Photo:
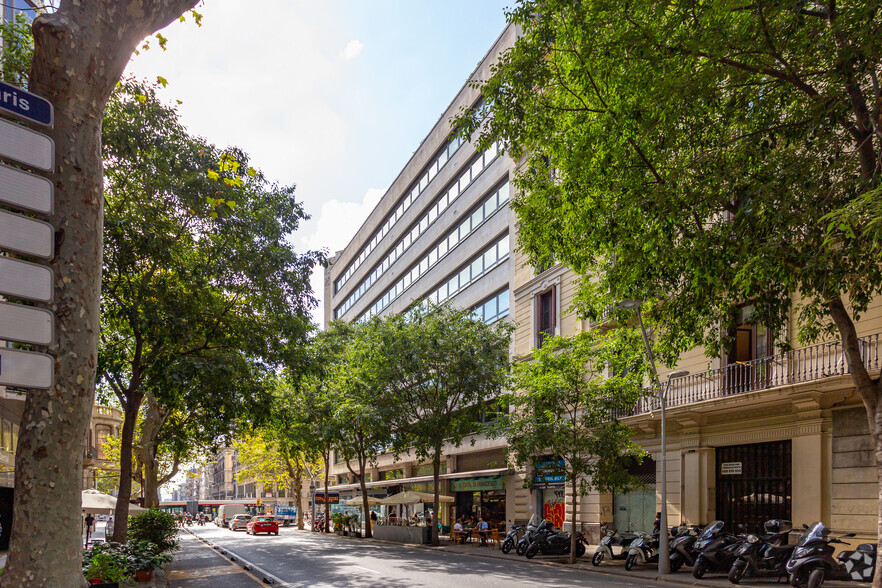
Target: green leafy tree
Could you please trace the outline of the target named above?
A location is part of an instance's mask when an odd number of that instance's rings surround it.
[[[460,446],[465,439],[483,428],[483,416],[498,400],[509,362],[509,346],[512,327],[504,320],[489,326],[465,309],[456,309],[448,305],[420,304],[409,312],[387,318],[389,327],[384,339],[385,352],[392,357],[388,379],[390,400],[395,407],[390,419],[395,435],[393,442],[397,452],[412,451],[419,459],[432,461],[434,487],[432,544],[438,546],[440,467],[445,445]]]
[[[56,317],[54,339],[48,350],[55,358],[53,389],[46,393],[28,394],[24,404],[15,468],[16,476],[10,550],[3,583],[16,586],[82,586],[79,488],[81,484],[83,449],[95,396],[99,327],[104,191],[101,131],[104,107],[133,51],[144,38],[172,22],[194,6],[197,0],[168,0],[160,3],[141,0],[61,0],[56,10],[38,15],[33,22],[34,51],[27,85],[29,90],[48,99],[54,106],[55,126],[45,131],[54,141],[56,167],[47,175],[54,186],[55,210],[47,219],[56,230],[54,256],[50,262],[55,278],[55,296],[51,307]]]
[[[728,350],[738,304],[753,306],[747,323],[765,325],[784,347],[792,313],[802,342],[839,336],[852,380],[866,409],[878,466],[882,474],[882,378],[868,370],[854,325],[882,287],[882,258],[878,254],[878,219],[882,156],[879,71],[882,60],[878,2],[741,3],[730,0],[673,3],[553,0],[521,0],[508,16],[524,33],[498,63],[489,80],[475,80],[485,98],[484,109],[459,117],[464,133],[479,132],[481,146],[499,138],[507,150],[525,163],[515,182],[518,190],[512,205],[519,220],[519,244],[537,266],[555,260],[584,275],[577,304],[583,316],[598,316],[607,305],[623,298],[643,299],[655,329],[658,357],[672,366],[682,351],[702,344],[712,356]]]
[[[151,505],[157,501],[156,455],[158,443],[169,443],[172,454],[184,456],[196,446],[209,447],[219,436],[230,435],[245,421],[263,418],[271,398],[271,369],[296,353],[310,328],[308,313],[315,304],[308,281],[312,267],[323,260],[320,253],[295,254],[287,238],[306,216],[292,188],[271,184],[249,164],[247,156],[236,148],[224,151],[186,133],[174,109],[159,102],[152,87],[125,79],[115,93],[105,115],[105,239],[100,367],[103,385],[113,392],[125,412],[121,435],[120,484],[114,540],[124,542],[135,424],[144,399],[150,396],[140,439],[141,460],[145,468],[145,495]]]
[[[555,457],[535,474],[563,476],[571,491],[571,547],[568,563],[574,563],[577,553],[578,499],[592,491],[603,492],[628,491],[635,483],[624,467],[629,458],[642,459],[643,452],[632,442],[629,428],[614,418],[634,405],[643,392],[642,384],[645,373],[639,341],[632,330],[618,329],[604,335],[591,331],[568,337],[550,337],[544,340],[541,349],[533,349],[532,358],[524,358],[512,366],[511,392],[504,396],[510,409],[494,427],[495,432],[505,435],[518,466],[530,464],[540,455],[550,453]]]
[[[237,453],[240,466],[237,476],[237,482],[242,483],[248,480],[252,480],[266,489],[272,489],[276,487],[282,491],[292,486],[292,478],[286,465],[285,459],[275,441],[263,429],[247,435],[232,443]]]
[[[386,352],[385,339],[396,334],[394,330],[390,332],[388,319],[375,317],[369,321],[353,325],[351,333],[339,362],[333,365],[331,378],[340,398],[334,408],[333,429],[337,434],[334,444],[335,451],[343,458],[354,479],[360,486],[362,495],[366,537],[372,537],[366,470],[369,465],[376,464],[377,456],[391,448],[392,434],[389,425],[394,407],[387,392],[389,387],[388,378],[394,371],[394,358]]]

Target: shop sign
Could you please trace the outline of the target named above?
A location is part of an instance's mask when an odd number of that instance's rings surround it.
[[[533,487],[538,488],[562,485],[565,481],[565,474],[542,474],[541,470],[564,468],[566,463],[561,459],[556,462],[550,461],[546,461],[538,462],[534,465],[535,471]]]
[[[315,504],[325,504],[325,499],[327,494],[327,504],[338,504],[340,501],[340,497],[339,492],[329,492],[325,493],[321,492],[317,492],[315,495]]]
[[[505,485],[505,480],[501,477],[493,478],[477,478],[453,480],[450,483],[451,487],[451,491],[457,492],[478,491],[504,489]]]
[[[742,462],[727,462],[721,464],[721,475],[742,475]]]

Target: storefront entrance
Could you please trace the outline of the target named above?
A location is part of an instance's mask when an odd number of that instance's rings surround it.
[[[458,518],[464,515],[475,520],[482,518],[493,526],[505,523],[505,509],[506,501],[505,479],[501,477],[497,478],[481,478],[457,480],[452,480],[450,484],[455,497],[456,517]]]
[[[776,442],[716,448],[716,486],[717,490],[716,511],[717,518],[724,521],[731,530],[741,523],[749,532],[760,532],[764,522],[773,518],[792,520],[791,440]]]
[[[644,485],[627,493],[618,493],[613,496],[613,527],[621,532],[634,531],[652,532],[657,511],[656,492],[656,467],[654,459],[645,458],[641,464],[632,464],[628,469],[629,473],[637,478]]]

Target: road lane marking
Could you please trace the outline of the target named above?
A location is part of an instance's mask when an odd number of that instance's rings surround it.
[[[378,574],[382,573],[381,572],[368,568],[361,566],[355,565],[350,566],[353,567],[368,571],[372,573]]]

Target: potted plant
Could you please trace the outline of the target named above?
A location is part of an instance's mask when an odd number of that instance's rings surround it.
[[[125,546],[126,552],[127,569],[131,575],[135,577],[138,582],[146,582],[151,580],[155,569],[169,562],[173,559],[171,555],[160,553],[155,546],[149,542],[141,540],[131,541]]]
[[[125,564],[118,558],[109,553],[99,553],[94,554],[91,558],[89,565],[84,574],[87,580],[92,584],[106,584],[112,586],[117,586],[131,577],[127,573]]]
[[[335,533],[341,536],[344,534],[344,522],[345,516],[341,513],[335,513],[331,515],[331,521],[333,522],[334,528]]]

